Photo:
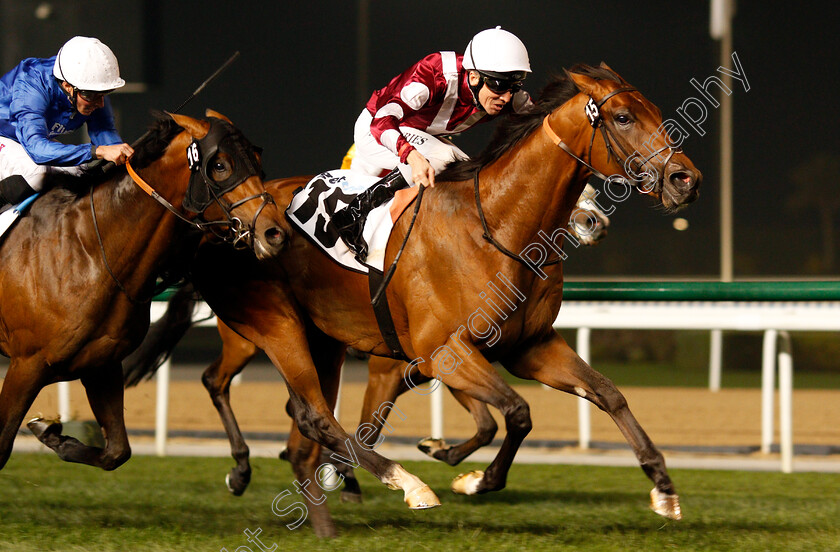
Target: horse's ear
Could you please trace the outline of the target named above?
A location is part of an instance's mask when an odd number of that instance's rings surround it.
[[[622,83],[627,84],[628,84],[626,80],[622,77],[614,70],[610,67],[603,61],[601,61],[599,66],[602,68],[607,70],[614,74]]]
[[[575,83],[580,91],[586,94],[591,95],[597,86],[597,81],[594,79],[579,73],[567,72],[569,76]]]
[[[199,140],[205,137],[209,131],[210,127],[209,122],[200,120],[184,115],[166,112],[168,115],[174,119],[176,123],[187,131],[190,135]]]
[[[229,118],[222,114],[214,110],[207,108],[204,114],[208,117],[212,117],[220,119],[225,121],[232,125],[234,124]]]

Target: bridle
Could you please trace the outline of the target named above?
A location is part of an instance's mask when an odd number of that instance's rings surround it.
[[[210,186],[205,183],[212,198],[212,203],[216,203],[221,209],[225,219],[217,221],[192,220],[184,215],[168,201],[160,195],[147,183],[140,176],[127,161],[126,168],[133,181],[150,196],[181,220],[195,228],[203,231],[209,229],[217,237],[225,243],[229,243],[236,248],[241,249],[253,247],[253,238],[257,219],[266,206],[275,203],[273,198],[267,191],[249,196],[232,204],[228,202]],[[243,204],[254,199],[262,199],[263,201],[249,225],[245,226],[240,218],[232,215],[232,211]],[[243,183],[244,179],[236,185]]]
[[[660,153],[668,149],[670,152],[662,165],[664,169],[674,154],[682,151],[667,144],[636,163],[635,174],[642,177],[641,181],[629,180],[623,177],[608,177],[594,167],[591,162],[595,136],[600,128],[607,151],[607,164],[613,157],[619,165],[626,168],[628,160],[634,159],[638,154],[629,154],[612,132],[601,115],[600,108],[610,99],[618,94],[638,91],[633,87],[628,86],[615,89],[596,102],[590,95],[584,111],[593,129],[589,145],[588,162],[579,156],[554,132],[548,121],[550,114],[545,116],[542,123],[543,129],[551,141],[584,166],[596,177],[605,181],[622,183],[632,186],[642,185],[641,190],[647,193],[661,191],[664,173],[655,180],[653,188],[648,189],[643,182],[651,180],[650,172],[640,172],[648,163]],[[483,238],[507,256],[531,268],[520,256],[507,249],[493,237],[487,224],[481,203],[479,189],[479,167],[474,174],[474,191],[476,204],[483,231]],[[554,265],[565,258],[559,254],[557,258],[543,263],[541,265]],[[624,161],[620,159],[613,148],[613,142],[624,157]]]
[[[588,153],[589,163],[579,156],[554,132],[548,121],[550,114],[543,119],[543,129],[551,141],[580,163],[589,169],[592,174],[601,180],[614,182],[618,181],[630,186],[641,186],[641,191],[648,193],[652,192],[657,193],[661,191],[664,179],[664,170],[675,153],[681,153],[681,149],[675,148],[667,143],[640,161],[636,159],[639,153],[628,153],[606,123],[601,114],[600,108],[611,98],[622,93],[637,92],[635,87],[621,87],[612,91],[596,102],[591,96],[584,108],[585,113],[593,129],[590,140]],[[634,174],[642,178],[638,180],[620,177],[616,180],[616,175],[609,177],[596,169],[591,163],[595,137],[599,128],[602,134],[607,153],[607,164],[612,157],[622,167],[627,169],[629,160],[635,160]],[[662,165],[662,174],[658,175],[656,168],[651,168],[652,172],[642,172],[647,164],[665,150],[671,150]],[[623,161],[617,154],[613,147],[613,142],[624,157]],[[653,187],[649,188],[647,182],[653,180]]]
[[[265,177],[256,156],[259,150],[253,146],[229,123],[210,117],[211,128],[202,139],[193,139],[186,152],[187,161],[192,174],[183,204],[184,208],[198,214],[198,222],[183,214],[142,178],[128,160],[125,165],[128,173],[134,183],[180,220],[201,231],[209,230],[220,240],[238,249],[253,248],[257,220],[266,206],[275,204],[273,197],[267,192],[252,195],[230,204],[222,196],[234,189],[253,176]],[[95,211],[93,190],[90,191],[90,203],[94,226],[105,266],[118,288],[135,304],[146,304],[157,294],[157,290],[145,301],[134,299],[113,272],[108,262]],[[234,161],[234,170],[229,178],[220,183],[212,179],[208,173],[208,167],[219,152],[229,153]],[[231,213],[234,209],[254,199],[263,199],[261,203],[249,225]],[[220,207],[225,220],[209,221],[201,219],[205,211],[214,203]]]

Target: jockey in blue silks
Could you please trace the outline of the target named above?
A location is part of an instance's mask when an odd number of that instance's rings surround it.
[[[133,149],[123,141],[115,128],[114,119],[107,94],[126,84],[119,74],[117,58],[107,46],[95,38],[77,36],[65,43],[56,56],[44,59],[28,58],[0,78],[0,205],[15,204],[43,189],[45,176],[51,172],[81,173],[80,165],[98,158],[123,165],[133,153]],[[54,137],[76,130],[85,124],[92,143],[80,145],[61,144]]]

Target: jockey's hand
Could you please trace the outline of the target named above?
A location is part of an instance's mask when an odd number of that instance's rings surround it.
[[[415,184],[434,187],[434,180],[435,174],[434,170],[427,159],[417,150],[414,150],[409,153],[406,160],[412,170],[412,179]]]
[[[133,155],[134,151],[132,147],[126,143],[121,144],[111,145],[103,145],[97,146],[95,153],[97,158],[112,162],[118,165],[123,165]]]

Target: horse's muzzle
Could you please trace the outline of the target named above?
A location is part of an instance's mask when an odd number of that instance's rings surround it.
[[[699,189],[702,179],[702,175],[696,168],[689,168],[679,163],[669,163],[663,180],[662,197],[662,203],[665,208],[670,211],[675,211],[683,207],[696,200],[699,195]]]
[[[282,251],[287,241],[288,235],[288,231],[280,226],[270,226],[264,229],[257,229],[256,236],[254,242],[254,251],[258,259],[262,260],[274,257]]]

